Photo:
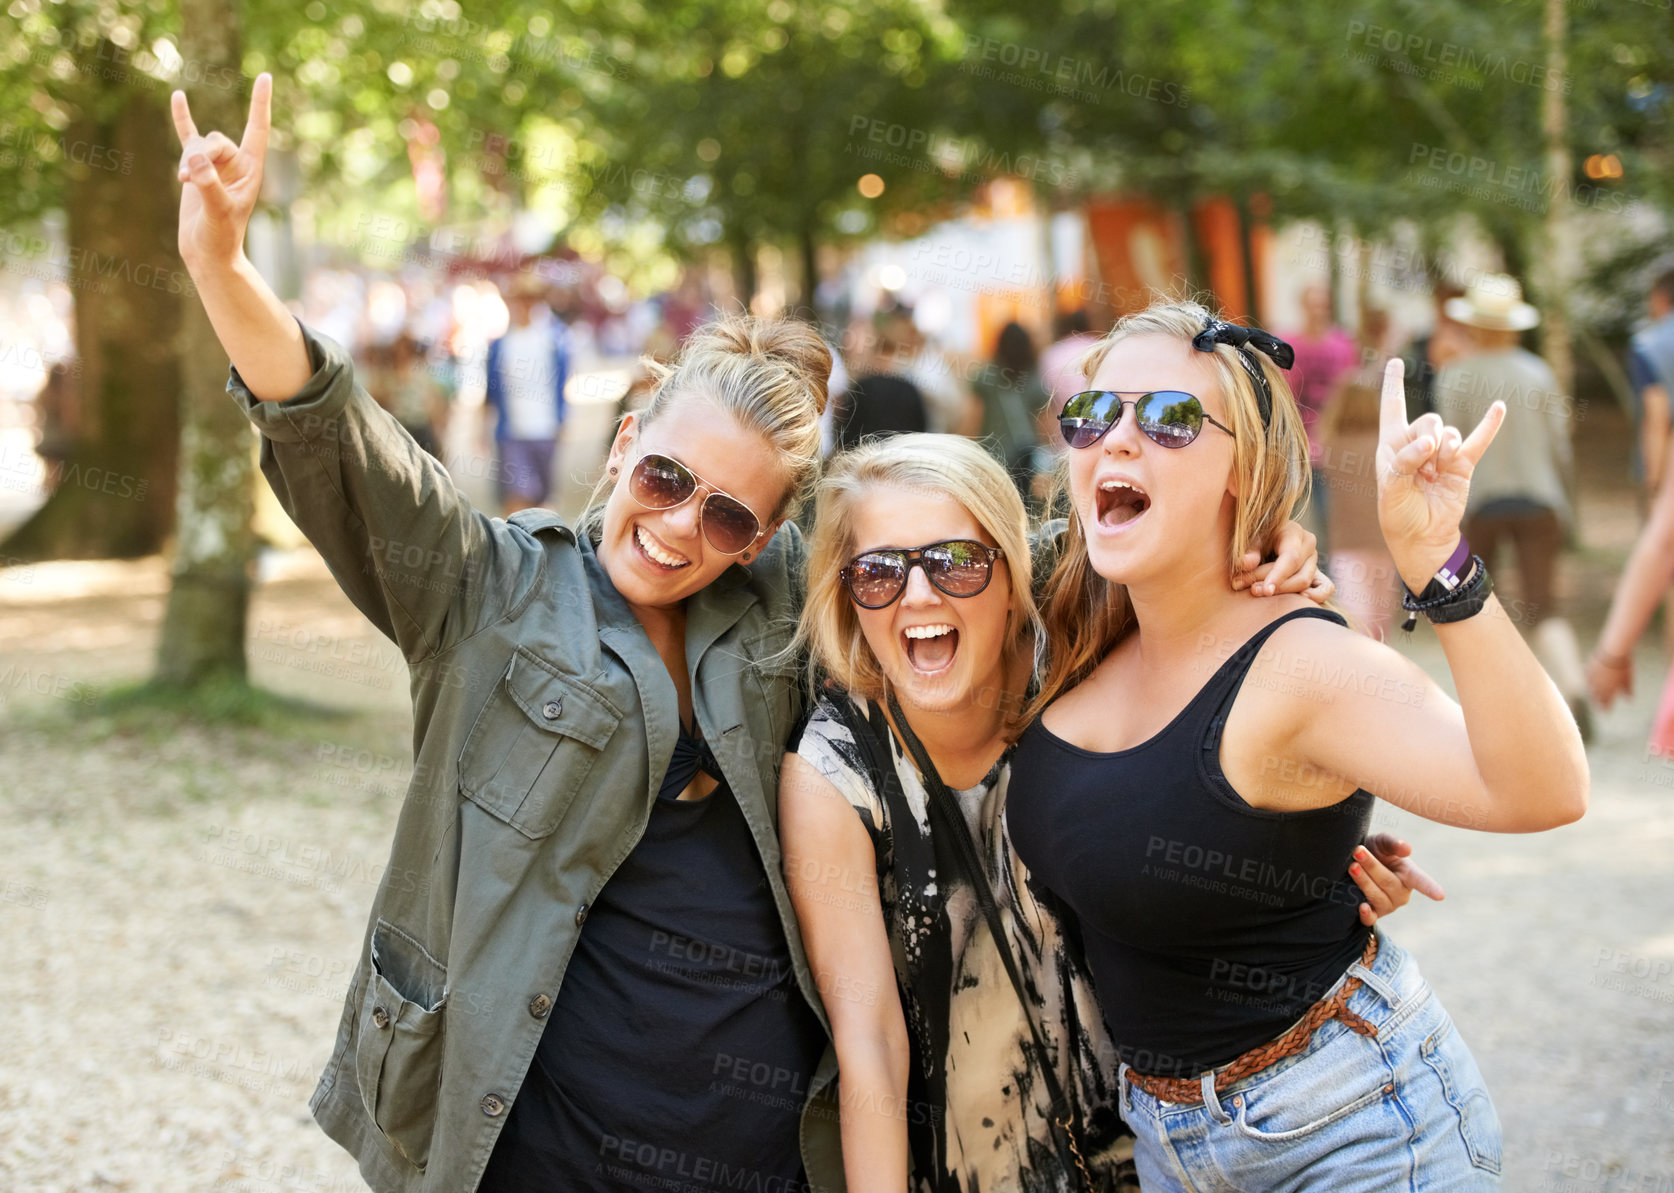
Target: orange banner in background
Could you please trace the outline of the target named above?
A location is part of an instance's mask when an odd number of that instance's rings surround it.
[[[1218,197],[1201,201],[1195,205],[1192,216],[1200,248],[1204,256],[1209,285],[1224,317],[1235,322],[1246,322],[1252,310],[1246,285],[1241,234],[1241,224],[1236,207],[1231,200]]]
[[[1178,213],[1145,199],[1105,199],[1089,202],[1086,208],[1087,225],[1100,277],[1099,293],[1109,304],[1112,319],[1142,308],[1159,295],[1183,296],[1191,290],[1187,264],[1186,229]],[[1209,290],[1227,318],[1246,322],[1255,311],[1243,257],[1243,224],[1233,200],[1215,197],[1195,203],[1191,215]],[[1251,271],[1258,289],[1265,271],[1269,236],[1264,226],[1256,225],[1251,235]]]
[[[1090,201],[1086,208],[1088,229],[1099,271],[1101,297],[1108,302],[1112,319],[1145,308],[1158,294],[1180,295],[1187,289],[1187,271],[1183,233],[1178,217],[1166,208],[1144,199],[1110,199]]]

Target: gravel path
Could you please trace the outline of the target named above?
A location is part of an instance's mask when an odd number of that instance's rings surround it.
[[[159,563],[47,566],[0,574],[0,1002],[10,1009],[0,1064],[0,1188],[10,1193],[221,1190],[320,1193],[364,1188],[347,1157],[314,1127],[305,1106],[328,1052],[408,769],[405,679],[394,651],[344,601],[313,559],[302,554],[270,568],[251,618],[259,684],[345,708],[339,715],[289,718],[279,732],[136,724],[93,715],[77,685],[140,677],[147,669],[167,580]],[[1384,809],[1377,821],[1409,836],[1450,893],[1445,905],[1418,904],[1394,920],[1479,1058],[1505,1123],[1507,1190],[1674,1191],[1674,768],[1641,758],[1657,683],[1642,681],[1638,702],[1600,720],[1591,811],[1581,823],[1550,834],[1505,838],[1451,830]],[[1440,659],[1423,630],[1414,651],[1432,669]],[[1641,675],[1659,678],[1665,668],[1647,653]]]

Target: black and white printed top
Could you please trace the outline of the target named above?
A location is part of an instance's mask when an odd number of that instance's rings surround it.
[[[926,791],[916,768],[871,702],[829,691],[815,705],[795,751],[837,787],[855,808],[873,841],[881,902],[913,1051],[907,1115],[916,1193],[992,1193],[1000,1190],[1079,1191],[1080,1175],[1064,1172],[1048,1115],[1050,1100],[1024,1010],[1004,967],[976,894],[967,882],[941,882],[934,870]],[[1063,926],[1013,852],[1003,821],[1012,753],[1008,750],[977,786],[955,793],[983,861],[1037,1025],[1063,1088],[1079,1101],[1084,1126],[1079,1143],[1095,1178],[1118,1178],[1118,1159],[1130,1154],[1116,1108],[1116,1058],[1078,950],[1067,949]],[[832,702],[841,699],[882,730],[900,787],[891,798],[877,791],[866,756]],[[933,864],[898,867],[897,851]],[[926,875],[905,891],[899,873]]]

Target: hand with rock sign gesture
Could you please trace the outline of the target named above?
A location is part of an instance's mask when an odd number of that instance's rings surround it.
[[[260,191],[271,122],[272,76],[264,71],[254,82],[247,124],[240,144],[217,130],[203,136],[193,121],[185,94],[176,90],[171,97],[172,118],[183,148],[177,172],[182,187],[177,245],[221,344],[249,391],[263,401],[278,401],[296,394],[314,373],[301,333],[293,317],[244,255],[244,237]]]
[[[1496,400],[1468,438],[1430,412],[1409,424],[1406,418],[1402,360],[1391,358],[1385,370],[1380,411],[1380,440],[1376,455],[1379,521],[1388,547],[1405,584],[1414,594],[1422,591],[1458,545],[1472,473],[1506,418],[1505,403]]]
[[[187,266],[230,264],[242,253],[244,234],[259,195],[271,121],[272,76],[264,72],[255,79],[246,129],[239,145],[217,130],[201,136],[193,120],[185,93],[176,89],[171,96],[172,117],[183,148],[177,175],[182,185],[178,245]]]

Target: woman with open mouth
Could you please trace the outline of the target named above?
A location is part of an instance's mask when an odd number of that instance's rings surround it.
[[[802,632],[818,670],[830,678],[781,773],[780,813],[787,875],[809,957],[821,980],[840,1068],[843,1152],[849,1190],[901,1190],[910,1162],[916,1190],[950,1191],[1124,1188],[1125,1136],[1116,1113],[1116,1062],[1083,964],[1048,898],[1013,855],[1001,823],[1012,769],[1006,740],[1017,728],[1041,642],[1024,505],[1005,467],[973,442],[948,436],[910,435],[862,445],[833,462],[819,489]],[[1401,878],[1370,857],[1357,871],[1367,924],[1411,897]],[[1376,842],[1400,874],[1423,884],[1400,843]]]
[[[1297,596],[1248,602],[1228,582],[1232,563],[1287,519],[1306,487],[1308,454],[1295,401],[1283,379],[1289,347],[1265,333],[1219,321],[1198,304],[1170,302],[1124,318],[1088,359],[1091,386],[1063,408],[1072,527],[1045,600],[1050,667],[1014,756],[1009,825],[1020,859],[1076,913],[1104,1017],[1121,1059],[1119,1092],[1145,1190],[1469,1190],[1498,1188],[1500,1125],[1476,1064],[1409,954],[1354,913],[1358,897],[1338,876],[1341,855],[1364,834],[1376,797],[1431,820],[1492,832],[1534,832],[1583,815],[1590,779],[1578,729],[1458,531],[1473,470],[1505,415],[1499,402],[1466,438],[1431,413],[1408,425],[1398,359],[1385,374],[1377,465],[1380,525],[1407,590],[1405,608],[1434,622],[1460,698],[1456,704],[1414,663]]]

